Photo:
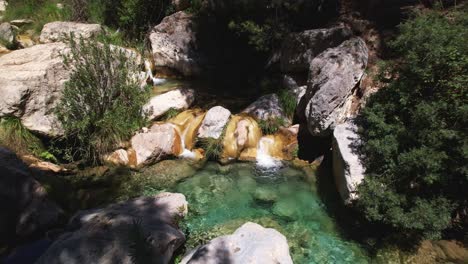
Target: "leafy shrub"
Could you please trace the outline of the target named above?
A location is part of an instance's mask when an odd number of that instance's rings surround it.
[[[182,111],[178,109],[174,108],[171,108],[167,111],[159,118],[158,119],[163,121],[167,121],[175,117],[181,113]]]
[[[81,39],[77,42],[70,36],[70,52],[63,55],[65,66],[72,71],[70,79],[66,84],[61,101],[55,109],[59,120],[62,124],[65,131],[65,138],[68,145],[64,155],[70,160],[80,159],[94,163],[99,163],[102,156],[118,147],[120,143],[128,139],[133,132],[145,124],[145,118],[142,111],[142,105],[147,101],[148,91],[141,89],[135,76],[138,71],[138,65],[128,50],[112,47],[107,43],[103,44]]]
[[[401,33],[391,45],[396,53],[402,57],[400,61],[384,72],[395,73],[389,78],[383,78],[389,84],[372,97],[362,114],[362,128],[361,133],[365,143],[362,148],[366,158],[367,176],[364,182],[359,188],[360,197],[358,204],[369,220],[383,223],[409,237],[430,238],[439,238],[442,231],[459,221],[463,223],[468,203],[466,192],[468,186],[467,169],[468,160],[467,143],[468,100],[466,90],[468,86],[468,47],[465,42],[468,37],[468,17],[466,12],[452,12],[446,17],[436,10],[418,15],[401,26]]]
[[[274,118],[271,118],[267,120],[262,120],[258,121],[258,123],[261,129],[263,134],[266,135],[275,134],[280,128],[285,126],[286,125],[286,121],[282,118],[278,117]]]
[[[285,113],[288,117],[292,119],[296,110],[297,103],[296,102],[296,98],[294,94],[290,91],[285,89],[282,89],[278,94],[279,99],[282,107]]]
[[[221,135],[221,137],[217,139],[211,138],[199,138],[197,144],[197,146],[205,150],[205,156],[208,160],[212,160],[217,161],[221,156],[223,149],[223,138]]]

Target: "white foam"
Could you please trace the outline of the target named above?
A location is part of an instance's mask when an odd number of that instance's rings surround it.
[[[268,169],[273,169],[278,168],[282,166],[282,162],[281,161],[276,159],[269,155],[268,148],[269,145],[274,143],[272,138],[262,137],[259,142],[257,149],[257,156],[256,158],[257,166],[261,168]]]

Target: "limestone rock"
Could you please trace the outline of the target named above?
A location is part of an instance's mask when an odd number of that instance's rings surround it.
[[[333,141],[333,173],[338,190],[342,198],[346,202],[350,202],[357,198],[356,187],[363,181],[365,169],[362,164],[361,159],[358,153],[357,147],[360,141],[356,125],[352,123],[352,120],[335,127]]]
[[[4,43],[8,46],[8,45],[12,45],[13,46],[16,42],[16,31],[14,27],[9,23],[5,22],[0,24],[0,41]]]
[[[7,8],[8,2],[5,0],[0,0],[0,12],[5,12],[6,10],[6,6]]]
[[[293,264],[290,254],[287,240],[283,235],[274,229],[265,228],[257,224],[248,222],[235,231],[232,235],[224,236],[213,239],[207,244],[199,247],[191,252],[181,260],[181,264],[218,264],[222,263],[241,264],[249,263],[250,264]]]
[[[40,234],[55,226],[63,215],[63,211],[53,202],[48,199],[45,189],[32,176],[32,171],[12,152],[4,148],[0,148],[0,189],[2,190],[0,194],[0,243],[9,243],[19,238],[27,238],[28,236]]]
[[[104,157],[104,159],[105,162],[115,165],[120,166],[125,166],[129,164],[129,156],[127,151],[123,149],[119,149]]]
[[[308,70],[311,60],[322,52],[329,48],[335,47],[339,45],[344,41],[348,39],[352,36],[352,31],[348,28],[344,26],[335,26],[337,27],[318,29],[308,30],[297,33],[293,33],[286,37],[282,45],[279,58],[280,58],[280,67],[283,72],[304,72]]]
[[[339,46],[325,51],[311,61],[307,92],[302,98],[298,108],[298,115],[307,122],[309,132],[314,136],[324,136],[329,135],[336,125],[343,122],[347,117],[347,112],[350,106],[349,103],[352,98],[354,90],[361,79],[367,66],[368,56],[368,50],[364,41],[357,37],[344,42]]]
[[[55,22],[47,23],[43,28],[41,32],[40,39],[40,43],[48,43],[53,42],[60,41],[67,37],[72,33],[74,36],[78,37],[80,36],[86,39],[92,38],[97,36],[103,32],[103,28],[98,24],[88,24],[72,22],[65,22],[57,21]]]
[[[151,258],[157,263],[165,264],[169,262],[175,250],[185,242],[185,235],[177,228],[176,220],[185,216],[187,212],[187,202],[184,195],[175,193],[162,193],[152,197],[143,197],[109,206],[101,209],[95,209],[78,212],[71,220],[68,226],[69,233],[65,233],[57,239],[40,259],[36,262],[37,264],[94,263],[98,264],[107,263],[132,264],[133,262],[130,257],[131,247],[130,234],[136,227],[149,237],[148,243],[151,248]]]
[[[183,110],[189,108],[195,99],[195,91],[191,89],[179,88],[160,95],[158,95],[150,99],[150,100],[143,108],[146,113],[148,113],[148,118],[153,120],[161,116],[165,113],[172,108],[179,110]]]
[[[67,46],[62,43],[52,43],[48,44],[38,45],[25,49],[14,51],[0,57],[0,94],[0,117],[9,115],[20,118],[24,126],[33,131],[49,136],[54,136],[61,135],[63,132],[58,123],[53,111],[59,97],[64,87],[64,82],[68,80],[69,76],[69,72],[65,69],[60,52],[66,52]]]
[[[198,138],[211,138],[218,139],[221,135],[225,126],[229,120],[231,113],[228,109],[220,106],[215,106],[207,112],[198,132]]]
[[[191,14],[189,14],[183,11],[180,11],[164,18],[161,23],[154,27],[150,35],[150,39],[155,66],[166,67],[176,70],[186,76],[192,76],[199,75],[201,71],[200,61],[201,57],[197,50],[196,25]]]
[[[270,119],[283,119],[287,124],[291,122],[284,112],[279,99],[276,94],[269,94],[261,97],[253,103],[243,110],[243,112],[253,116],[258,120],[266,121]]]
[[[131,142],[132,148],[135,152],[136,159],[135,164],[129,164],[134,166],[147,165],[156,162],[166,157],[173,155],[177,155],[181,153],[181,139],[174,126],[167,123],[165,124],[155,124],[145,133],[139,133],[132,137]]]
[[[20,27],[34,23],[34,21],[30,19],[16,19],[14,20],[9,21],[11,22],[9,23],[13,25],[13,26]]]

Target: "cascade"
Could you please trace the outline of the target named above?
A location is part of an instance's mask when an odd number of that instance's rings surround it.
[[[170,120],[170,124],[172,125],[179,135],[181,139],[181,147],[182,151],[179,155],[179,157],[189,159],[196,159],[200,157],[200,152],[196,150],[192,150],[194,146],[197,132],[204,118],[205,114],[200,110],[188,110],[181,113],[175,117]]]
[[[158,85],[162,84],[167,81],[166,80],[162,78],[158,78],[154,77],[152,70],[151,64],[150,61],[146,60],[145,61],[145,69],[147,73],[147,77],[150,78],[153,85]]]
[[[281,161],[276,159],[270,155],[270,151],[269,150],[272,145],[273,147],[275,143],[274,138],[269,137],[267,136],[263,136],[258,143],[256,161],[258,167],[266,169],[271,169],[278,168],[282,166],[282,162]]]

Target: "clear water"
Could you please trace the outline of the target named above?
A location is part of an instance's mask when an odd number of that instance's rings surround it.
[[[315,183],[307,180],[308,176],[301,170],[290,168],[285,168],[272,172],[265,170],[258,170],[253,165],[240,163],[223,167],[217,164],[210,163],[191,177],[177,184],[173,191],[182,193],[188,198],[190,214],[184,223],[188,236],[187,247],[195,246],[217,236],[229,234],[248,221],[255,222],[264,226],[276,229],[287,237],[291,254],[295,263],[369,263],[366,252],[352,241],[347,241],[340,236],[334,220],[328,215],[324,205],[318,195]]]

